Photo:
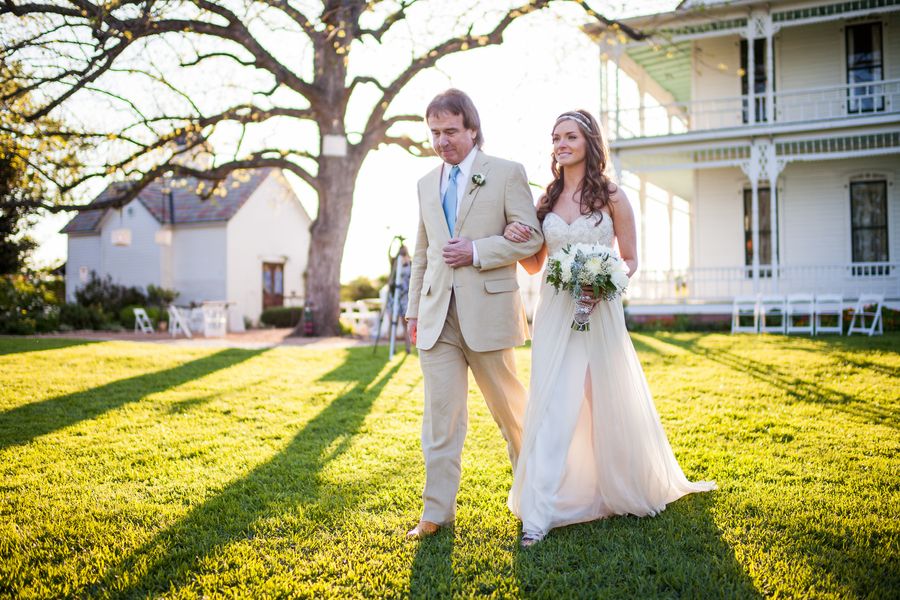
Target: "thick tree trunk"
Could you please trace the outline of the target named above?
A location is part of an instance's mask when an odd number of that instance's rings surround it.
[[[323,336],[340,335],[339,315],[340,311],[340,272],[345,243],[349,227],[354,189],[360,165],[349,157],[321,157],[318,180],[320,186],[318,215],[311,227],[311,239],[306,278],[306,299],[313,304],[314,335]],[[302,335],[302,324],[296,331]]]

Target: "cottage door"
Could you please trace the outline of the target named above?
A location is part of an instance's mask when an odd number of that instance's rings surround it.
[[[284,295],[283,286],[284,265],[276,263],[263,263],[263,309],[283,306]]]

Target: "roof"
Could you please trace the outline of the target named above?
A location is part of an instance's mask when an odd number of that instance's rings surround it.
[[[172,196],[175,224],[227,221],[233,217],[266,178],[276,168],[263,168],[231,172],[224,182],[224,196],[214,196],[204,199],[201,194],[209,191],[209,183],[193,177],[161,178],[152,182],[140,192],[137,199],[159,223],[170,223],[169,208],[169,189]],[[62,229],[60,233],[91,233],[97,231],[103,217],[109,209],[82,210]],[[125,182],[116,182],[108,186],[91,204],[104,201],[119,193],[131,184]]]

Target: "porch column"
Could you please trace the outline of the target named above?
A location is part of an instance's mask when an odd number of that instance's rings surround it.
[[[609,113],[611,109],[609,103],[608,82],[608,55],[601,45],[600,52],[600,72],[599,76],[600,94],[600,123],[604,132],[609,132]]]
[[[777,158],[775,142],[771,139],[764,149],[765,153],[765,168],[770,187],[770,204],[771,252],[772,275],[776,288],[779,284],[779,260],[778,256],[779,246],[779,228],[777,212],[778,182],[779,176],[784,167],[784,161]]]
[[[639,98],[638,111],[640,136],[644,136],[646,131],[645,126],[645,113],[644,84],[645,74],[636,82],[638,89]]]
[[[754,176],[751,180],[751,219],[752,253],[752,273],[754,292],[759,292],[759,209],[758,186],[758,180]]]
[[[613,53],[614,57],[615,71],[614,81],[615,117],[615,139],[620,139],[620,130],[621,112],[622,108],[620,102],[620,74],[621,70],[620,59],[622,50],[621,44],[617,44],[614,49]]]
[[[646,184],[643,176],[639,176],[640,186],[639,195],[641,218],[640,227],[641,227],[639,264],[643,264],[646,265],[647,256],[646,252],[647,244],[647,230],[646,191]]]
[[[622,180],[622,171],[621,158],[617,152],[613,151],[611,154],[611,159],[615,178],[614,182],[618,185]]]
[[[774,44],[773,39],[775,34],[779,31],[780,27],[774,24],[770,14],[766,14],[763,20],[763,25],[765,33],[766,46],[765,50],[766,56],[766,118],[768,123],[774,123],[776,113],[775,109],[774,88]],[[771,187],[774,189],[774,182]]]
[[[745,75],[747,79],[747,123],[751,125],[755,123],[756,119],[755,110],[755,59],[754,44],[756,36],[756,17],[751,17],[748,21],[745,36],[747,43],[747,71]]]
[[[741,167],[751,184],[751,217],[752,275],[754,292],[759,292],[759,201],[758,192],[759,182],[763,168],[764,159],[762,149],[758,143],[751,142],[749,161],[742,163]]]
[[[674,201],[673,195],[671,192],[667,192],[667,207],[668,217],[669,239],[669,261],[668,259],[670,275],[674,268],[674,205],[673,207]]]

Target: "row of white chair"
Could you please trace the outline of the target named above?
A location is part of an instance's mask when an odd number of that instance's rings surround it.
[[[842,295],[832,294],[813,295],[809,294],[794,294],[789,296],[769,295],[735,297],[732,311],[732,333],[807,333],[811,335],[826,333],[843,334],[843,313],[845,306]],[[883,333],[882,310],[884,295],[862,294],[851,307],[852,313],[848,335],[855,333],[864,333],[870,336]]]

